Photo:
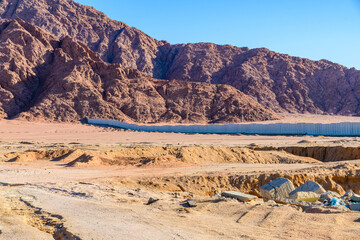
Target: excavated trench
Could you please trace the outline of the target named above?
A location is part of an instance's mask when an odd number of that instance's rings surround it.
[[[275,147],[270,146],[266,147],[255,147],[252,149],[259,151],[270,151],[268,150],[277,151],[285,151],[291,154],[298,156],[309,157],[324,162],[332,162],[348,160],[355,160],[360,159],[360,147],[355,147],[333,146],[299,146],[279,147]]]
[[[352,189],[355,193],[360,193],[360,165],[344,164],[345,165],[338,166],[334,169],[317,167],[304,170],[300,170],[292,172],[286,171],[281,171],[268,173],[250,174],[241,174],[219,175],[213,174],[205,175],[166,177],[160,177],[141,179],[137,180],[136,184],[142,187],[167,191],[171,191],[188,192],[200,195],[212,195],[217,191],[224,191],[233,190],[260,196],[259,188],[263,185],[279,177],[283,177],[292,181],[295,187],[297,187],[309,180],[317,182],[327,190],[337,192],[340,194],[344,194],[347,190]]]
[[[253,147],[251,149],[257,152],[267,152],[271,151],[280,152],[285,152],[292,155],[314,159],[324,162],[324,166],[308,167],[310,168],[293,171],[275,171],[267,173],[251,174],[233,174],[192,176],[170,177],[140,180],[138,182],[139,185],[163,189],[171,189],[175,191],[186,191],[198,194],[206,195],[210,195],[217,191],[231,190],[244,192],[260,196],[259,188],[263,185],[279,177],[287,178],[293,182],[296,188],[297,187],[309,180],[314,181],[322,185],[326,190],[333,191],[343,194],[348,190],[352,189],[355,193],[360,193],[360,164],[352,160],[360,160],[360,147],[326,146],[295,146],[293,147]]]
[[[184,191],[204,195],[212,195],[215,191],[234,190],[254,194],[260,196],[259,187],[279,177],[284,177],[290,179],[296,187],[310,180],[320,183],[326,189],[342,194],[351,189],[360,194],[360,163],[354,161],[340,162],[346,160],[355,160],[360,159],[360,147],[320,146],[266,147],[257,146],[250,148],[228,147],[144,147],[122,148],[92,152],[85,149],[59,149],[47,151],[28,151],[17,154],[10,154],[6,157],[12,161],[23,161],[45,159],[52,161],[61,162],[66,166],[79,160],[85,153],[92,156],[89,161],[95,162],[91,166],[100,166],[104,164],[117,166],[121,165],[128,166],[151,167],[147,160],[143,164],[144,159],[154,159],[154,167],[170,167],[164,164],[170,162],[172,168],[179,162],[187,164],[199,164],[208,162],[221,163],[278,164],[306,164],[310,166],[299,170],[273,170],[266,172],[261,172],[261,168],[255,171],[242,173],[234,172],[208,172],[188,175],[184,174],[177,176],[165,176],[149,178],[144,177],[135,180],[135,186],[171,191]],[[123,182],[127,185],[134,184],[134,180],[127,183]],[[78,165],[82,167],[87,167],[87,165]]]

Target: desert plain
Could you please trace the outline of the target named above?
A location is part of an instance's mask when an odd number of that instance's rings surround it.
[[[358,193],[360,189],[360,162],[359,137],[226,135],[199,134],[148,133],[70,123],[33,122],[14,120],[0,120],[0,238],[5,239],[309,239],[357,239],[360,233],[360,212],[321,207],[305,209],[300,206],[263,201],[258,189],[264,184],[279,177],[289,178],[296,187],[309,180],[316,181],[326,189],[343,194],[350,189]],[[221,197],[221,192],[229,190],[252,194],[260,197],[247,203],[234,199]],[[336,117],[322,117],[319,121],[356,121],[356,118]],[[196,201],[197,207],[191,207],[185,202],[189,199]],[[311,120],[311,116],[301,116],[302,121]],[[294,122],[295,117],[280,121]]]

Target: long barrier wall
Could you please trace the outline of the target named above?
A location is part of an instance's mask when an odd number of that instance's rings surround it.
[[[325,124],[317,123],[284,123],[264,124],[260,123],[232,124],[186,125],[145,125],[131,124],[114,120],[102,119],[87,119],[87,124],[104,125],[137,131],[154,132],[163,132],[186,133],[203,133],[226,134],[234,134],[238,133],[245,134],[274,135],[313,135],[336,136],[360,136],[360,122],[349,122]]]

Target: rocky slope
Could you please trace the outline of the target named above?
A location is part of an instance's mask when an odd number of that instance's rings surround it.
[[[71,0],[5,0],[0,2],[0,16],[4,19],[13,19],[20,18],[26,21],[44,29],[53,35],[61,38],[69,36],[76,40],[84,43],[92,50],[98,53],[104,61],[111,63],[120,63],[125,67],[136,68],[144,73],[148,75],[152,75],[161,67],[156,61],[159,46],[163,45],[166,43],[157,41],[138,30],[128,26],[124,23],[112,20],[107,17],[101,12],[95,10],[94,8],[81,5]]]
[[[347,115],[356,115],[360,114],[359,104],[360,94],[360,71],[353,69],[348,69],[342,66],[325,60],[315,61],[272,52],[267,49],[251,49],[203,43],[172,46],[176,49],[172,56],[172,64],[167,72],[166,79],[178,79],[182,80],[229,84],[258,100],[258,102],[278,112],[305,113],[325,113]]]
[[[22,20],[0,20],[0,117],[43,118],[50,120],[67,121],[79,120],[84,117],[116,119],[131,122],[237,122],[241,121],[242,114],[248,121],[275,119],[277,114],[264,108],[251,98],[232,87],[224,85],[216,85],[205,83],[194,83],[190,82],[157,80],[144,75],[136,69],[125,68],[119,64],[104,63],[99,56],[80,43],[67,36],[61,40],[34,26]]]
[[[90,7],[83,6],[70,0],[5,0],[0,3],[0,17],[5,18],[21,18],[46,30],[58,37],[70,36],[86,44],[89,48],[98,53],[104,61],[112,63],[120,63],[126,67],[136,68],[147,75],[168,80],[181,80],[214,83],[225,83],[231,85],[256,99],[260,103],[278,112],[307,113],[326,113],[348,115],[359,115],[360,92],[359,88],[360,72],[354,69],[348,69],[340,65],[326,61],[313,61],[277,53],[264,49],[255,49],[241,48],[204,43],[181,45],[171,45],[163,41],[157,41],[142,32],[123,23],[111,20],[102,13]]]

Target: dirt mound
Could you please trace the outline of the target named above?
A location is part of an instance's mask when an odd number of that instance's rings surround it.
[[[111,159],[111,164],[114,165],[159,166],[170,166],[175,163],[178,167],[180,163],[191,164],[216,162],[223,163],[260,163],[264,164],[277,163],[311,163],[318,162],[317,160],[309,158],[295,156],[284,152],[269,152],[255,151],[247,148],[233,147],[157,147],[141,147],[119,148],[101,153],[104,158]]]
[[[34,162],[42,159],[43,156],[40,153],[36,152],[27,152],[23,153],[14,157],[7,161],[10,162]],[[5,157],[7,157],[6,155]]]
[[[75,160],[84,154],[84,151],[80,149],[74,149],[76,150],[71,150],[65,154],[60,156],[53,159],[51,159],[51,161],[60,162],[68,163],[73,161]]]
[[[348,115],[356,115],[360,113],[359,102],[360,72],[325,60],[317,61],[276,53],[264,48],[258,49],[239,48],[234,46],[205,43],[172,45],[164,41],[157,41],[139,30],[128,26],[124,23],[112,20],[93,8],[81,5],[71,0],[32,0],[26,1],[8,0],[0,2],[0,14],[2,18],[19,18],[36,25],[61,38],[68,35],[77,40],[84,43],[92,50],[98,53],[104,61],[111,63],[119,63],[123,66],[137,69],[149,76],[163,79],[228,84],[251,96],[261,104],[279,112],[310,113],[330,113]]]
[[[83,154],[74,160],[66,164],[66,166],[70,167],[74,167],[93,166],[100,166],[107,165],[107,164],[106,160],[101,158],[101,157],[91,154]]]
[[[60,158],[65,155],[66,155],[73,150],[66,148],[62,149],[48,150],[41,151],[35,150],[29,150],[24,152],[7,154],[3,157],[9,162],[31,162],[47,160],[51,160]]]
[[[296,156],[285,152],[277,151],[256,151],[248,148],[232,147],[166,147],[154,146],[152,147],[117,147],[110,150],[94,150],[83,148],[64,148],[48,150],[29,150],[25,152],[7,154],[5,157],[10,162],[29,162],[45,160],[60,163],[70,167],[81,166],[127,166],[150,167],[166,167],[183,166],[192,164],[218,162],[219,163],[247,163],[266,164],[281,163],[285,164],[298,163],[315,163],[320,161],[310,158]]]
[[[114,119],[122,121],[147,123],[162,122],[183,122],[204,123],[227,122],[240,122],[243,117],[248,121],[277,119],[277,115],[273,112],[264,108],[250,97],[230,86],[208,84],[204,83],[191,83],[180,81],[163,81],[150,78],[145,76],[137,70],[125,68],[118,64],[109,64],[104,62],[93,52],[84,45],[75,41],[69,37],[60,40],[26,22],[19,20],[0,20],[0,63],[3,67],[0,72],[0,117],[53,120],[58,121],[76,121],[85,117]]]

